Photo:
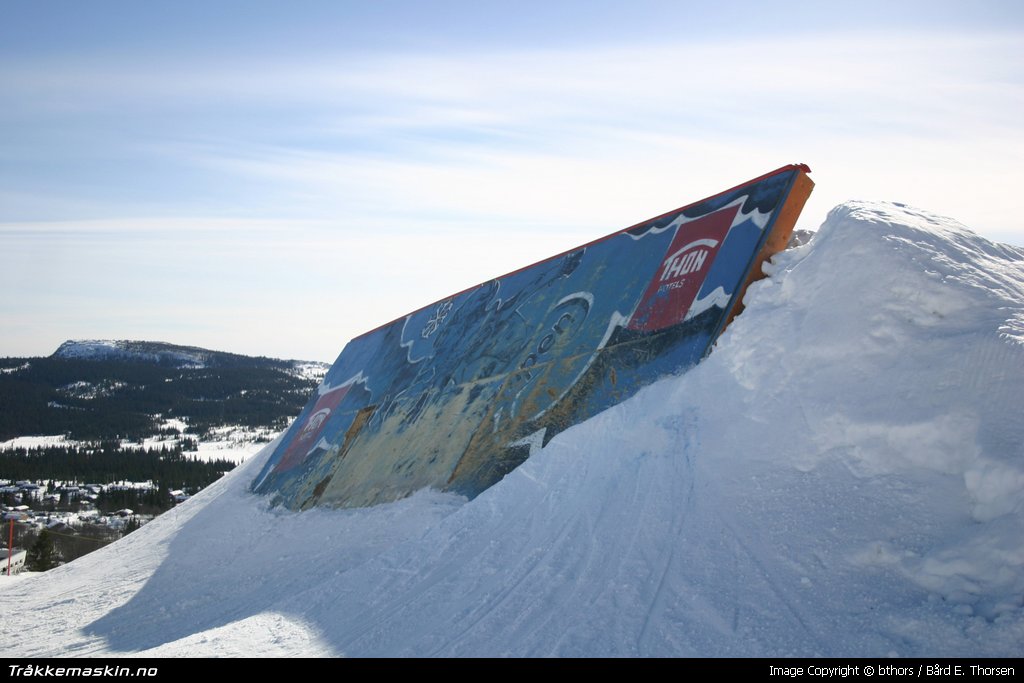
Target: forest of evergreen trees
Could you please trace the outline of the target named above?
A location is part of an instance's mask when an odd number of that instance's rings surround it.
[[[19,448],[0,452],[0,478],[16,481],[51,481],[106,484],[124,481],[140,482],[151,481],[168,491],[178,489],[196,491],[208,485],[235,467],[235,462],[219,459],[205,461],[181,452],[180,448],[167,449],[123,450],[117,442],[105,442],[94,446],[53,446],[30,449]],[[126,504],[118,507],[132,507]]]
[[[74,343],[69,341],[70,357],[61,351],[47,358],[0,358],[0,442],[21,436],[64,435],[76,444],[0,450],[0,480],[42,482],[55,499],[13,490],[0,494],[0,503],[10,506],[25,504],[47,525],[40,530],[38,522],[15,521],[16,546],[29,549],[30,570],[42,571],[102,547],[177,504],[170,492],[180,490],[193,495],[236,466],[232,460],[202,460],[191,454],[214,428],[232,425],[275,431],[284,428],[309,400],[318,381],[297,376],[292,362],[151,342],[118,342],[110,355],[75,356]],[[122,448],[121,441],[137,442],[162,434],[175,437],[166,448]],[[108,484],[89,502],[64,486],[68,484]],[[188,436],[160,425],[168,418],[182,418],[188,425]],[[99,521],[127,508],[134,512],[119,525]],[[151,486],[108,486],[120,482],[151,482]],[[66,517],[83,510],[93,516]]]
[[[68,358],[0,358],[0,371],[0,442],[19,436],[65,434],[72,440],[141,439],[156,434],[159,425],[156,414],[165,418],[187,418],[191,431],[200,434],[216,426],[228,424],[281,429],[307,402],[317,382],[287,372],[283,361],[255,358],[247,365],[240,361],[246,357],[225,354],[227,359],[221,366],[200,368],[178,367],[170,363],[123,360],[103,360]]]

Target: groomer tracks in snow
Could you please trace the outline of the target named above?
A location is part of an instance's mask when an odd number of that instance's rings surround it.
[[[288,512],[245,490],[270,453],[266,450],[184,504],[111,546],[43,575],[0,583],[0,602],[18,616],[0,626],[7,656],[110,654],[195,655],[645,655],[952,656],[1019,655],[1024,636],[1024,354],[1024,249],[991,243],[950,220],[896,204],[850,203],[835,208],[811,242],[778,255],[769,278],[750,287],[746,307],[704,362],[683,376],[665,378],[627,401],[567,430],[473,501],[425,489],[401,501],[364,509]]]

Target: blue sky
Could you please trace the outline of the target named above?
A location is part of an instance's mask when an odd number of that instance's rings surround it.
[[[807,162],[817,185],[799,226],[815,229],[832,206],[847,199],[897,200],[955,218],[991,239],[1024,245],[1017,188],[1024,179],[1024,5],[1015,2],[699,3],[677,2],[150,2],[38,2],[5,4],[0,33],[0,355],[46,355],[67,338],[153,339],[254,354],[332,360],[350,337],[459,289],[708,195],[790,162]]]

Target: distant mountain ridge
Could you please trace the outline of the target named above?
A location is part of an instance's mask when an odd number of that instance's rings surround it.
[[[90,360],[114,360],[152,363],[179,368],[220,368],[246,366],[256,366],[281,369],[308,378],[322,376],[331,364],[314,361],[285,360],[261,356],[254,357],[191,346],[178,345],[156,341],[118,340],[67,340],[58,347],[50,358]]]
[[[269,435],[285,427],[300,410],[329,368],[327,363],[248,356],[162,342],[122,340],[68,340],[48,357],[0,358],[0,443],[18,437],[63,435],[72,440],[128,440],[139,442],[172,432],[195,437],[201,444],[227,428],[257,430]]]

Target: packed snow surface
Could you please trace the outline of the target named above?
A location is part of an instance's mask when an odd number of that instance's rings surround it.
[[[686,374],[654,384],[629,401],[563,433],[497,485],[470,501],[431,491],[369,509],[288,512],[245,490],[270,453],[269,447],[199,495],[111,546],[51,572],[0,585],[0,606],[19,617],[0,625],[6,655],[573,655],[1020,656],[1024,644],[1024,250],[987,242],[953,221],[899,205],[849,202],[834,209],[813,241],[777,256],[770,278],[751,287],[746,306],[707,360]]]

